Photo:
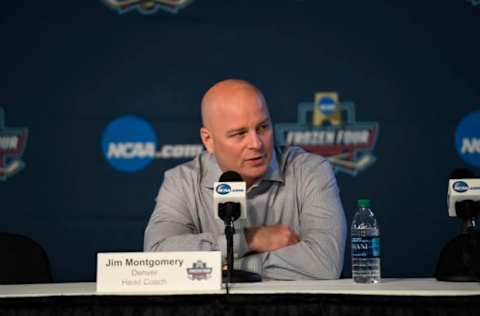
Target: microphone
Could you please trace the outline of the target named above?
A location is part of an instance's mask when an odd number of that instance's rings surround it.
[[[223,278],[227,283],[234,282],[261,282],[261,276],[255,273],[239,270],[234,270],[233,249],[233,237],[235,230],[233,223],[240,218],[246,219],[246,182],[242,179],[241,175],[234,171],[225,171],[220,177],[219,181],[214,183],[213,198],[214,210],[216,210],[215,217],[223,221],[225,225],[225,234],[227,242],[227,271],[223,271]]]
[[[449,179],[468,179],[475,178],[475,173],[469,169],[465,168],[455,168],[450,174]]]
[[[226,171],[220,176],[219,181],[220,182],[242,182],[243,180],[243,179],[240,174],[234,171]]]
[[[464,168],[457,168],[449,175],[447,202],[449,217],[459,217],[463,222],[463,232],[450,240],[447,243],[443,248],[438,259],[434,275],[437,280],[442,281],[467,282],[476,282],[480,281],[480,234],[476,228],[476,220],[480,213],[480,180],[471,170]]]
[[[226,223],[229,221],[233,222],[240,218],[242,219],[246,219],[246,183],[238,173],[234,171],[225,171],[220,177],[219,181],[214,183],[214,194],[213,198],[215,214],[216,218]]]
[[[476,216],[480,215],[480,181],[471,170],[463,168],[456,169],[450,174],[448,188],[447,200],[449,216],[452,217],[458,217],[464,220],[464,224],[467,225],[465,229],[475,225],[474,221]]]

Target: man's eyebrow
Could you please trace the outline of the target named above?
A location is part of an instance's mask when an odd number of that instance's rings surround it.
[[[257,125],[257,126],[267,124],[265,123],[269,123],[270,125],[271,121],[270,118],[267,118],[265,119],[258,124]]]
[[[245,127],[239,127],[241,128],[232,129],[227,131],[227,134],[233,134],[239,132],[241,132],[247,130]]]
[[[233,129],[227,131],[227,134],[232,134],[245,131],[248,129],[245,127],[242,127]],[[271,122],[270,118],[265,118],[264,120],[257,124],[257,126],[260,126],[268,123],[269,125]]]

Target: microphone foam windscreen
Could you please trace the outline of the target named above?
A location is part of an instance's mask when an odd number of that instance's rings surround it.
[[[449,177],[449,179],[467,179],[476,178],[475,173],[469,169],[465,168],[456,168],[456,169],[452,171]]]
[[[240,174],[234,171],[225,171],[220,177],[219,182],[242,182],[243,180],[243,179]]]

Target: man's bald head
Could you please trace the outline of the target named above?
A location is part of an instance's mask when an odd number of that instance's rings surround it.
[[[214,128],[216,113],[223,112],[222,110],[229,110],[225,107],[238,106],[242,106],[242,101],[246,102],[249,99],[255,98],[259,104],[263,106],[265,111],[268,113],[268,111],[264,97],[260,90],[250,83],[246,81],[238,79],[228,79],[219,82],[210,88],[205,94],[202,100],[201,105],[202,122],[204,127],[211,129]]]
[[[200,130],[200,135],[203,143],[208,152],[214,155],[219,166],[222,171],[232,170],[238,172],[247,183],[247,188],[265,174],[272,159],[273,145],[273,138],[271,121],[263,95],[255,86],[243,80],[229,79],[218,83],[208,90],[202,100],[202,114],[203,126]]]

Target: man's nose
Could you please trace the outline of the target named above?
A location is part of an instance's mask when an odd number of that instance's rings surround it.
[[[248,144],[250,148],[259,150],[260,149],[262,148],[263,144],[261,139],[257,132],[255,131],[256,132],[251,132],[249,136],[249,142]]]

